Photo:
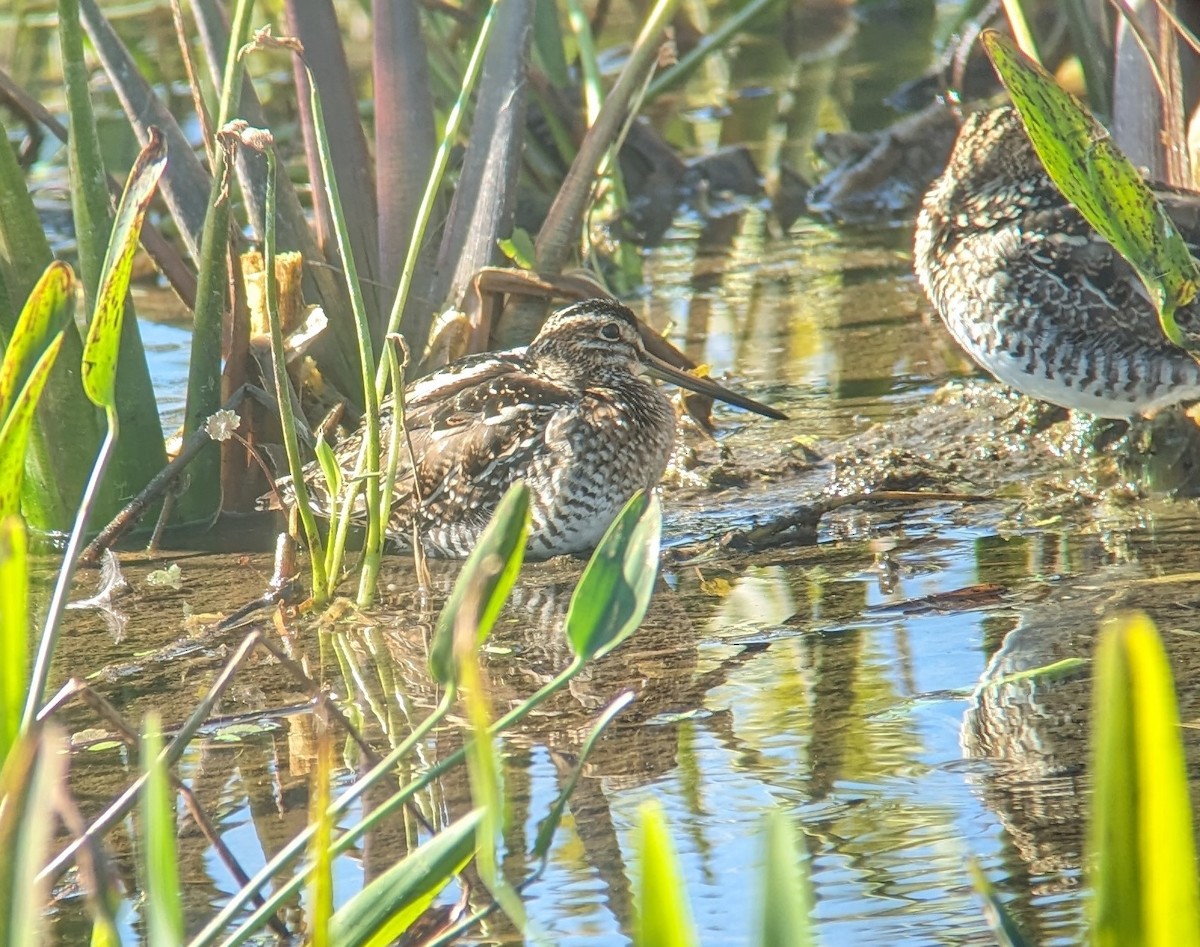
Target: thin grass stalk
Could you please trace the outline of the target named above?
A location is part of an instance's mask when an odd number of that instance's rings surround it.
[[[206,721],[240,665],[262,638],[261,631],[252,631],[244,639],[218,676],[203,699],[194,708],[186,721],[176,732],[160,755],[164,765],[169,768],[175,765],[192,739]],[[124,790],[84,832],[69,843],[39,872],[38,880],[52,883],[58,879],[75,857],[76,853],[87,844],[92,844],[125,818],[136,802],[146,780],[144,773]]]
[[[405,383],[405,369],[409,362],[408,350],[402,335],[390,335],[385,338],[385,354],[391,379],[393,422],[389,430],[387,462],[382,485],[382,495],[389,504],[394,496],[399,467],[401,437],[408,453],[411,470],[416,471],[417,465],[407,428],[404,399]],[[428,569],[417,526],[414,520],[412,542],[412,549],[419,588],[423,594],[429,585]],[[418,480],[414,475],[411,492],[411,500],[416,504],[420,503]],[[401,349],[401,356],[396,353],[397,347]]]
[[[647,76],[639,92],[632,96],[628,107],[626,122],[599,162],[593,186],[594,197],[589,203],[589,209],[582,222],[581,240],[591,256],[591,217],[597,214],[606,219],[619,219],[628,209],[628,198],[619,164],[616,160],[631,124],[635,120],[654,74],[652,70]],[[598,119],[603,103],[602,79],[590,21],[577,0],[569,0],[568,19],[577,43],[584,90],[586,117],[588,128]],[[629,292],[642,283],[640,254],[634,245],[622,241],[617,244],[615,252],[617,267],[613,289],[618,296]],[[594,265],[593,269],[600,273],[602,266]]]
[[[462,763],[465,758],[465,749],[459,748],[408,785],[400,789],[339,837],[333,844],[334,855],[344,852],[381,821],[392,814],[445,773]],[[222,910],[192,942],[190,947],[203,947],[214,942],[216,935],[251,898],[254,892],[272,878],[304,848],[312,833],[307,827],[290,842],[251,879],[250,885],[238,892]],[[263,926],[278,907],[295,894],[303,884],[307,875],[306,869],[301,869],[273,893],[224,943],[225,947],[236,947]],[[577,657],[565,670],[548,682],[526,701],[493,723],[487,732],[494,736],[523,719],[576,676],[587,663]],[[335,814],[345,811],[358,796],[389,771],[411,750],[417,736],[416,732],[334,802]],[[428,730],[427,721],[422,724],[422,737]]]
[[[179,859],[175,843],[176,832],[175,809],[176,794],[167,767],[162,764],[162,734],[160,716],[152,710],[143,722],[143,732],[140,749],[141,767],[146,779],[141,801],[142,885],[146,906],[147,942],[153,944],[173,944],[181,941],[185,932],[178,877]]]
[[[424,238],[453,147],[456,142],[474,85],[481,69],[494,18],[495,4],[494,0],[486,15],[462,81],[459,95],[447,119],[445,131],[434,160],[434,164],[417,213],[398,287],[384,336],[397,333],[410,291]],[[347,486],[341,514],[332,524],[332,536],[326,563],[328,575],[335,577],[340,573],[350,526],[350,515],[363,477],[370,468],[378,478],[378,431],[376,427],[373,449],[369,429],[356,463],[353,476]],[[380,360],[372,387],[375,410],[386,391],[388,372],[386,360]],[[368,559],[360,582],[359,595],[360,605],[365,589],[372,595],[379,564]],[[311,82],[315,125],[319,131],[318,142],[324,137],[324,123],[318,117],[316,104],[319,100],[315,82]],[[379,501],[372,505],[368,494],[367,505],[369,515],[379,516]],[[349,282],[354,283],[349,277],[352,260],[344,256]],[[365,393],[369,424],[371,395]],[[374,449],[376,462],[371,464],[371,450]],[[367,544],[371,547],[370,520]],[[372,570],[368,587],[367,568]],[[332,178],[327,171],[326,182]],[[339,223],[339,247],[341,242]]]
[[[315,830],[310,848],[310,859],[315,867],[309,891],[309,915],[307,931],[310,947],[330,947],[330,920],[333,915],[334,900],[332,862],[330,851],[333,823],[329,810],[332,774],[332,749],[329,731],[323,727],[318,736],[317,767],[313,776],[312,799],[310,807],[309,822]]]
[[[184,432],[184,438],[203,427],[207,419],[220,407],[221,332],[227,289],[227,255],[229,239],[230,198],[223,190],[229,186],[229,155],[219,146],[217,152],[221,159],[213,173],[201,243],[201,252],[190,356]],[[218,132],[228,124],[238,103],[244,69],[239,51],[249,37],[253,0],[237,0],[225,66],[217,123]],[[207,520],[216,514],[219,503],[219,457],[207,452],[199,455],[189,466],[192,487],[181,499],[180,508],[188,519]]]
[[[469,782],[474,805],[483,809],[484,814],[477,831],[476,868],[490,893],[522,936],[537,941],[542,939],[532,929],[520,898],[504,875],[499,854],[499,846],[503,837],[505,808],[502,786],[502,774],[490,726],[491,708],[479,664],[475,630],[471,618],[478,610],[478,603],[473,607],[463,604],[454,632],[458,670],[469,727],[469,737],[465,747]]]
[[[755,18],[776,4],[779,0],[751,0],[725,20],[698,45],[679,59],[675,65],[658,75],[650,85],[647,94],[647,99],[652,99],[685,81],[709,55],[724,48],[732,37],[743,30]]]
[[[1022,0],[1001,0],[1001,5],[1004,11],[1015,41],[1019,49],[1031,59],[1040,64],[1041,60],[1033,33],[1025,13]]]
[[[653,70],[659,53],[661,39],[674,11],[677,0],[657,0],[648,15],[625,67],[606,98],[603,106],[584,139],[538,233],[536,244],[537,264],[540,272],[555,274],[560,273],[575,245],[585,207],[592,192],[597,169],[625,122],[629,106],[636,92],[643,87],[646,74]],[[535,327],[528,324],[534,317],[530,312],[509,317],[508,336],[516,338],[532,337]]]
[[[104,236],[111,232],[113,219],[108,183],[95,126],[89,73],[84,60],[83,38],[77,0],[58,0],[58,30],[62,59],[62,68],[70,122],[70,132],[67,142],[71,189],[72,212],[77,240],[78,269],[83,287],[86,311],[94,311],[106,247]]]
[[[582,744],[566,781],[562,784],[558,795],[539,825],[536,838],[529,854],[539,864],[515,886],[518,893],[540,879],[546,868],[551,847],[569,800],[585,769],[595,745],[611,723],[633,700],[635,695],[632,691],[626,691],[614,700],[599,716]],[[442,929],[434,939],[425,943],[424,947],[435,947],[456,942],[458,937],[488,916],[496,908],[494,903],[463,917],[449,927]]]
[[[108,428],[78,509],[51,598],[39,643],[22,718],[22,732],[28,731],[36,718],[49,677],[50,667],[59,634],[61,618],[69,596],[71,584],[90,517],[99,495],[104,474],[115,449],[119,423],[115,409],[109,406],[106,410]]]
[[[603,86],[597,59],[597,53],[589,19],[579,0],[567,0],[567,18],[578,48],[578,61],[581,72],[585,111],[586,124],[590,127],[596,119],[603,104]]]
[[[389,317],[385,335],[395,334],[398,330],[412,284],[422,244],[452,151],[456,143],[469,103],[470,98],[482,68],[485,53],[490,39],[498,0],[492,0],[480,26],[480,31],[463,76],[459,94],[447,118],[444,133],[435,156],[432,170],[415,219],[397,291]],[[381,363],[376,373],[375,383],[377,396],[382,399],[388,379],[386,366]]]
[[[254,896],[257,891],[270,881],[288,864],[303,853],[314,833],[314,827],[309,825],[283,847],[250,879],[190,942],[190,947],[202,947],[215,943],[235,916]],[[437,706],[397,747],[336,799],[331,804],[331,814],[335,817],[348,809],[356,799],[380,780],[392,774],[399,762],[444,719],[452,707],[456,695],[453,689],[448,689]],[[257,910],[226,944],[237,944],[260,927]],[[265,903],[280,904],[299,888],[290,888],[288,895],[278,899],[271,897]],[[302,884],[305,876],[301,874],[294,877]]]
[[[341,200],[336,172],[333,164],[321,100],[315,77],[309,71],[310,97],[324,186],[328,196],[340,255],[342,259],[354,317],[364,395],[367,537],[357,599],[359,607],[369,606],[373,600],[381,559],[383,535],[380,502],[380,437],[379,396],[372,379],[375,363],[368,315]],[[341,515],[348,520],[353,509],[352,502],[343,507]]]
[[[267,147],[265,151],[267,162],[267,180],[264,223],[264,260],[266,287],[266,304],[271,336],[272,359],[275,391],[288,465],[292,475],[295,501],[308,544],[313,586],[312,597],[317,604],[325,604],[329,595],[329,579],[325,567],[325,552],[304,479],[292,403],[289,396],[290,382],[287,375],[284,345],[278,305],[278,286],[275,272],[276,202],[276,187],[277,167],[274,147]]]
[[[19,515],[9,515],[0,520],[0,769],[4,767],[9,751],[19,737],[24,697],[27,691],[29,621],[28,610],[28,550],[25,524]]]

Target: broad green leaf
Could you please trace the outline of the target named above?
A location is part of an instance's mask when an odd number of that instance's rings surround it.
[[[63,340],[63,333],[59,332],[42,353],[16,397],[11,409],[0,425],[0,519],[19,513],[21,492],[24,475],[26,445],[38,400],[45,385]]]
[[[566,621],[566,635],[578,661],[583,662],[606,654],[626,639],[640,624],[649,605],[657,575],[661,533],[661,509],[656,497],[638,492],[626,505],[608,529],[593,555],[572,595]]]
[[[765,854],[763,880],[761,889],[758,944],[762,947],[801,947],[813,943],[807,915],[811,898],[807,877],[801,869],[800,858],[794,830],[788,818],[777,809],[768,816],[765,826]]]
[[[640,807],[640,835],[639,846],[640,878],[636,892],[634,944],[638,947],[698,947],[699,943],[688,905],[684,879],[671,843],[665,816],[659,802],[647,802]]]
[[[318,742],[317,766],[314,776],[315,784],[311,795],[309,821],[315,828],[309,847],[309,858],[312,865],[309,881],[309,921],[307,928],[309,943],[314,947],[325,947],[334,942],[330,940],[330,923],[333,912],[332,836],[333,832],[333,817],[330,812],[332,765],[331,737],[326,729],[320,735]]]
[[[330,927],[330,941],[340,947],[355,947],[359,945],[382,945],[392,943],[424,912],[449,881],[464,868],[475,852],[477,830],[483,815],[482,810],[474,810],[442,830],[400,862],[377,877],[334,914]]]
[[[1152,947],[1200,943],[1200,900],[1188,785],[1170,667],[1152,620],[1139,612],[1105,624],[1095,657],[1093,759],[1094,791],[1089,839],[1092,890],[1092,943],[1104,947],[1137,944]]]
[[[32,947],[45,942],[41,928],[46,899],[49,893],[47,883],[36,880],[48,855],[51,836],[56,820],[55,800],[65,781],[67,756],[64,736],[56,727],[39,728],[35,726],[13,748],[0,774],[0,848],[6,857],[0,859],[0,942],[10,947]]]
[[[142,790],[141,811],[142,845],[142,884],[145,896],[147,944],[183,944],[184,927],[178,875],[178,863],[176,849],[175,794],[166,764],[160,758],[163,744],[159,716],[151,711],[144,720],[141,747],[141,768],[148,777]]]
[[[104,408],[115,408],[116,371],[126,299],[133,263],[146,210],[155,192],[167,160],[165,138],[153,128],[150,138],[140,153],[130,173],[118,208],[103,267],[95,311],[90,322],[82,360],[82,380],[85,392],[94,403]]]
[[[1131,265],[1142,280],[1158,312],[1164,333],[1174,343],[1184,347],[1185,341],[1173,318],[1176,310],[1194,300],[1200,283],[1200,273],[1181,234],[1131,162],[1121,153],[1108,134],[1075,97],[1058,86],[1052,76],[1018,50],[1011,40],[991,30],[983,33],[983,43],[1012,98],[1037,153],[1053,182],[1088,221]]]
[[[24,524],[19,516],[12,515],[0,520],[0,766],[4,762],[18,734],[28,685],[28,637],[29,633],[27,544]]]
[[[59,333],[71,315],[74,279],[71,269],[66,263],[55,261],[45,271],[27,300],[10,339],[0,367],[0,422],[7,417],[21,385],[26,378],[33,363],[47,347],[52,335]]]
[[[522,564],[529,525],[529,492],[522,482],[509,488],[459,574],[450,597],[439,616],[430,652],[430,671],[436,681],[446,687],[456,683],[453,655],[454,632],[462,621],[475,629],[475,643],[480,643],[486,638],[507,598]]]

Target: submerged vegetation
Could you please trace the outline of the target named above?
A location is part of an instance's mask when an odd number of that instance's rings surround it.
[[[538,883],[589,757],[634,695],[606,694],[573,752],[555,759],[562,778],[523,854],[536,868],[515,878],[509,866],[512,798],[502,763],[519,726],[583,681],[644,622],[659,577],[662,520],[657,498],[639,494],[620,513],[578,579],[563,618],[559,665],[502,707],[485,668],[492,630],[518,582],[529,524],[529,494],[519,485],[508,492],[418,649],[432,707],[384,680],[389,705],[365,708],[349,695],[365,693],[336,608],[371,609],[379,588],[383,529],[404,435],[380,441],[381,404],[402,415],[404,381],[468,351],[529,341],[551,300],[637,287],[639,256],[621,236],[636,197],[622,158],[640,105],[683,80],[741,30],[781,13],[775,4],[748,2],[675,57],[666,29],[692,26],[671,0],[652,4],[614,82],[605,83],[592,22],[574,1],[517,0],[472,7],[373,4],[373,121],[359,119],[359,91],[332,4],[282,3],[282,22],[256,31],[254,4],[199,1],[173,11],[195,113],[184,120],[164,99],[164,81],[122,42],[95,0],[58,0],[57,9],[77,264],[54,261],[15,151],[0,146],[0,576],[0,839],[0,940],[37,944],[52,891],[71,870],[84,894],[93,943],[120,943],[133,902],[148,943],[241,943],[264,932],[317,944],[449,943],[500,914],[530,942],[548,941],[522,899]],[[123,508],[191,524],[249,508],[259,493],[257,444],[283,440],[310,566],[308,586],[283,574],[262,603],[315,615],[322,674],[296,658],[281,611],[235,640],[185,720],[168,727],[153,711],[134,724],[107,701],[101,683],[72,676],[48,699],[52,661],[84,541]],[[1089,841],[1095,943],[1196,943],[1200,905],[1186,776],[1169,668],[1152,622],[1138,615],[1107,625],[1097,650],[1091,771],[1096,787]],[[305,825],[251,873],[230,853],[176,766],[241,673],[256,659],[276,665],[316,709],[315,763]],[[984,40],[1048,164],[1065,167],[1064,194],[1102,210],[1093,222],[1138,268],[1171,336],[1174,310],[1196,294],[1195,261],[1116,149],[1095,148],[1098,129],[1002,36]],[[194,318],[182,453],[170,465],[129,289],[138,238]],[[648,804],[639,814],[632,937],[636,944],[700,943],[662,808]],[[810,943],[810,894],[802,843],[785,813],[766,820],[756,912],[746,914],[746,935],[762,945]],[[65,712],[80,704],[118,735],[140,773],[118,797],[86,817],[67,790]],[[237,881],[230,894],[189,931],[180,888],[176,828],[180,798]],[[114,205],[90,90],[92,55],[101,63],[142,146]],[[405,854],[338,902],[334,861],[390,819],[403,819]],[[67,536],[33,650],[28,530]],[[1093,105],[1110,110],[1112,81],[1095,22],[1070,19]],[[293,68],[299,143],[272,124],[257,69]],[[325,407],[363,419],[362,452],[352,478],[333,472]],[[340,504],[323,531],[304,498],[299,470],[312,456],[322,463]],[[137,892],[124,889],[106,851],[113,834],[125,829],[137,839]],[[975,882],[998,939],[1018,944],[1023,935],[981,872]],[[1015,39],[1036,54],[1036,22],[1007,3]],[[436,786],[454,777],[466,783],[469,805],[447,802]],[[1028,674],[1047,683],[1083,663],[1078,656]],[[348,552],[361,496],[366,513],[361,559]],[[38,104],[6,76],[7,97],[36,119]],[[356,575],[355,606],[325,608]],[[293,183],[293,155],[302,155],[312,198]],[[382,754],[363,732],[374,717],[389,742]],[[94,551],[133,525],[130,511]],[[169,213],[146,223],[156,193]],[[203,128],[198,155],[183,128]],[[457,880],[459,904],[442,893]],[[237,620],[213,623],[228,637]]]

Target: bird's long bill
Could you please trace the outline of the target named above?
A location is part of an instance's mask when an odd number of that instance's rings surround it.
[[[646,363],[647,371],[655,377],[698,393],[727,403],[772,419],[787,420],[787,416],[781,412],[747,397],[740,395],[709,379],[696,376],[676,368],[656,357],[647,353]]]

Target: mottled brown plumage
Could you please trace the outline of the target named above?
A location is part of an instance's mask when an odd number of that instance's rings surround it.
[[[649,370],[674,382],[768,416],[783,415],[713,383],[675,370],[646,353],[635,317],[628,309],[608,300],[588,300],[552,313],[534,342],[525,348],[464,358],[410,386],[405,393],[406,423],[416,462],[415,477],[404,450],[387,528],[389,538],[407,545],[414,523],[429,554],[448,557],[467,556],[509,485],[521,479],[530,487],[532,521],[527,553],[537,558],[592,550],[621,506],[638,490],[653,488],[662,476],[673,447],[676,425],[674,408],[658,387],[641,374]],[[319,508],[329,509],[328,491],[318,465],[305,468],[305,481]],[[357,459],[362,435],[358,431],[339,445],[336,454],[347,477]],[[382,418],[384,444],[393,420],[389,410]],[[291,485],[281,480],[287,500]]]
[[[1064,198],[1046,174],[1013,108],[1006,107],[968,115],[946,170],[927,193],[916,227],[914,266],[919,281],[953,336],[982,367],[1021,392],[1059,405],[1105,417],[1124,418],[1153,412],[1175,403],[1200,399],[1200,365],[1163,336],[1156,314],[1136,273]],[[1200,235],[1200,213],[1195,195],[1165,191],[1159,195],[1184,235]],[[1186,334],[1197,330],[1200,307],[1195,303],[1176,316]]]

